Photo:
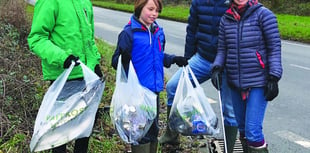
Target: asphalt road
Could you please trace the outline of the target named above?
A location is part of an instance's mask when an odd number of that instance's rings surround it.
[[[302,153],[310,152],[310,132],[306,129],[310,127],[309,117],[310,113],[310,97],[309,99],[310,93],[308,88],[310,87],[309,79],[310,73],[310,45],[294,42],[286,41],[282,40],[282,61],[284,72],[283,77],[279,83],[280,93],[278,97],[268,105],[264,123],[264,133],[270,149],[270,152],[275,153],[293,153],[297,152]],[[116,45],[118,34],[129,20],[131,13],[127,13],[94,7],[95,21],[95,35],[113,45]],[[184,51],[185,34],[186,24],[183,23],[157,19],[157,21],[164,29],[166,36],[166,52],[179,55],[183,55]],[[202,84],[206,94],[211,100],[212,106],[219,116],[219,106],[217,102],[217,93],[208,80],[206,83]],[[165,74],[169,79],[178,68],[174,66],[169,69],[165,69]]]

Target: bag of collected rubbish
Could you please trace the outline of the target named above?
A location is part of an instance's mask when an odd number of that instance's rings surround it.
[[[192,71],[189,66],[183,67],[183,68],[176,91],[171,111],[169,117],[169,126],[171,130],[176,131],[186,136],[199,135],[213,135],[219,133],[219,129],[217,128],[218,120],[207,98],[204,93],[203,89],[200,85],[197,79]],[[190,80],[190,76],[192,77],[193,83]]]
[[[41,151],[59,146],[76,139],[84,137],[89,137],[92,131],[95,117],[102,95],[105,86],[105,82],[101,80],[98,76],[85,65],[82,62],[78,61],[83,71],[84,79],[78,80],[66,81],[75,64],[73,61],[71,66],[67,69],[58,77],[48,89],[44,97],[36,118],[33,135],[30,144],[31,152]]]
[[[116,77],[116,86],[112,98],[110,113],[111,119],[113,124],[122,140],[127,143],[134,144],[138,144],[138,141],[145,136],[153,122],[157,114],[156,110],[157,106],[156,98],[157,100],[157,95],[148,89],[144,87],[140,84],[131,61],[130,60],[128,73],[127,75],[121,63],[121,57],[120,55],[118,62]]]

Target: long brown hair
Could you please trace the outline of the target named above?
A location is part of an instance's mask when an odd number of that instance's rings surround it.
[[[145,5],[146,5],[149,0],[135,0],[134,11],[134,15],[139,18],[142,10]],[[162,6],[162,0],[153,0],[157,8],[159,13],[161,13],[162,8],[163,4]]]

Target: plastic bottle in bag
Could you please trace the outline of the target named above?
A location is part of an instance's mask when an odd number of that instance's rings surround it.
[[[207,127],[205,123],[201,118],[199,115],[195,115],[194,118],[194,120],[192,122],[192,130],[193,134],[203,134],[207,133]]]

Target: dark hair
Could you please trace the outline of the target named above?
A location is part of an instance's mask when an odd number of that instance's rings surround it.
[[[149,0],[135,0],[134,10],[134,14],[138,19],[140,15],[143,8],[147,3]],[[162,7],[162,0],[153,0],[157,8],[159,13],[161,13]]]

